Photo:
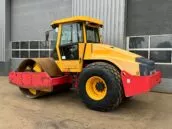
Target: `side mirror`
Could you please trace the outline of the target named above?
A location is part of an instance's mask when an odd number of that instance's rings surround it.
[[[58,33],[58,28],[55,28],[55,32]]]
[[[45,41],[48,41],[49,39],[49,31],[46,31],[45,34]]]

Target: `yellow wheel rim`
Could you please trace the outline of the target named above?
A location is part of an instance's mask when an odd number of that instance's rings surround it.
[[[107,92],[107,86],[104,80],[105,79],[101,79],[103,78],[96,76],[92,76],[94,77],[89,78],[86,83],[86,90],[87,94],[91,99],[96,100],[97,100],[97,101],[102,99],[106,96]]]
[[[29,91],[31,94],[36,95],[37,93],[38,92],[34,89],[29,89]]]

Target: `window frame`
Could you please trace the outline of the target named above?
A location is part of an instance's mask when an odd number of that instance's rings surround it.
[[[48,56],[46,57],[51,57],[51,51],[54,50],[50,48],[51,42],[50,40],[49,43],[49,44],[47,48],[41,48],[41,43],[45,43],[45,41],[41,40],[33,40],[29,41],[11,41],[10,43],[11,53],[10,51],[11,59],[20,59],[35,58],[43,58],[40,53],[43,51],[46,51]],[[29,48],[25,49],[21,49],[21,46],[22,42],[26,42],[29,46]],[[28,53],[28,57],[26,58],[22,57],[21,54],[22,51],[27,51]],[[38,44],[38,48],[31,48],[31,42],[39,43]],[[34,51],[38,52],[38,56],[34,57],[31,57],[31,52]],[[19,48],[15,48],[11,47],[17,42],[19,44]],[[13,52],[18,52],[19,54],[19,56],[18,57],[14,57],[13,54]]]
[[[73,22],[69,23],[61,24],[60,28],[61,26],[61,31],[60,36],[61,34],[59,41],[59,48],[60,56],[59,56],[62,61],[66,61],[73,60],[71,61],[79,60],[79,56],[78,59],[63,59],[62,56],[61,48],[62,48],[66,46],[70,46],[77,45],[78,57],[79,55],[79,43],[84,43],[84,30],[83,26],[84,28],[84,23],[82,22],[78,22],[72,23]],[[77,26],[80,25],[81,33],[82,33],[81,36],[81,41],[76,42],[72,42],[68,44],[63,44],[62,46],[61,42],[62,40],[63,26],[66,25],[73,25],[74,24],[78,25]],[[78,34],[80,34],[77,32],[79,32],[78,28],[76,26],[77,33]],[[72,31],[70,32],[73,32],[73,28]],[[76,36],[78,37],[78,35]]]
[[[132,36],[128,36],[126,39],[126,50],[131,51],[148,51],[148,58],[149,60],[151,56],[151,52],[154,51],[170,51],[171,53],[172,54],[172,48],[151,48],[151,38],[155,36],[171,36],[172,38],[172,34],[163,34],[161,35],[146,35]],[[148,48],[129,48],[130,42],[130,38],[131,38],[135,37],[133,38],[138,37],[148,37]],[[171,62],[166,63],[164,62],[156,62],[155,60],[155,64],[166,65],[172,65],[172,55],[171,56]]]
[[[59,41],[60,41],[59,45],[61,47],[62,46],[70,45],[71,44],[72,45],[72,44],[84,43],[84,30],[83,30],[83,23],[82,22],[76,22],[76,23],[66,23],[61,25],[61,36],[60,36],[60,40]],[[63,44],[63,45],[61,44],[62,43],[62,33],[63,33],[63,27],[64,25],[80,24],[81,27],[81,32],[83,33],[81,34],[82,36],[81,36],[82,38],[81,38],[81,42],[79,41],[78,42],[72,42],[70,44]],[[71,32],[73,32],[73,30]],[[73,35],[71,36],[72,37]],[[78,31],[78,30],[77,31]],[[72,33],[71,33],[72,34]]]
[[[86,35],[86,41],[87,43],[100,43],[101,41],[100,41],[100,31],[98,26],[87,25],[85,27],[86,32],[85,32],[86,34],[85,35]],[[98,34],[98,42],[88,42],[88,39],[87,39],[87,27],[94,28],[95,29],[95,28],[98,29],[97,34]],[[94,31],[95,32],[95,31]],[[96,33],[95,34],[96,34]]]

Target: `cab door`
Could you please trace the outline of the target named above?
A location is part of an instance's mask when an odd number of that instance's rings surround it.
[[[61,25],[61,38],[59,42],[59,53],[60,57],[59,62],[60,67],[63,72],[78,72],[82,71],[83,64],[83,60],[85,48],[86,43],[84,41],[84,28],[83,23],[73,23],[69,24],[70,23]]]

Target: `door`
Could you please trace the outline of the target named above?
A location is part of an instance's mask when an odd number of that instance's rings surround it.
[[[83,60],[85,46],[83,32],[83,28],[84,28],[82,23],[73,23],[69,24],[63,24],[61,29],[62,29],[60,42],[59,47],[60,54],[61,60],[61,69],[65,72],[80,72],[82,70]]]

